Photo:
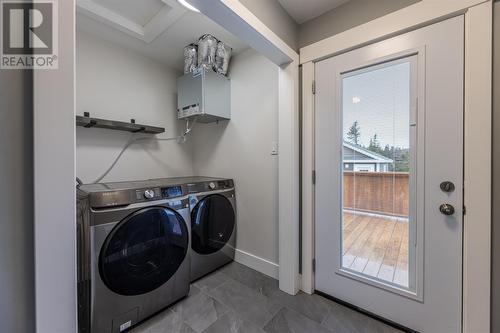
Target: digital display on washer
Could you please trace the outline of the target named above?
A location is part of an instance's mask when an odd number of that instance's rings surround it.
[[[169,198],[172,197],[182,196],[182,187],[180,186],[172,186],[174,187],[170,187],[162,188],[162,196],[165,197]]]

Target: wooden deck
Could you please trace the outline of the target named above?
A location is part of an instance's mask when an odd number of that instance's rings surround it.
[[[343,234],[344,243],[343,246],[343,267],[386,281],[391,282],[408,288],[408,267],[409,253],[408,249],[409,241],[409,224],[407,219],[401,219],[379,216],[373,216],[344,212]]]

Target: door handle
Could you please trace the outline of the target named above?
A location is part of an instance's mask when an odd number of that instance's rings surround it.
[[[439,206],[439,209],[442,214],[445,215],[449,216],[454,214],[455,212],[455,208],[450,204],[443,204]]]

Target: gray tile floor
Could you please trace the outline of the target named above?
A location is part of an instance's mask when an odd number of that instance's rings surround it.
[[[193,284],[189,296],[130,331],[136,333],[226,333],[261,333],[265,332],[284,333],[395,333],[399,331],[378,321],[317,295],[309,295],[302,293],[292,296],[280,291],[277,281],[238,263],[232,263]]]

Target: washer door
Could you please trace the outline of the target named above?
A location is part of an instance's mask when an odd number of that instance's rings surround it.
[[[224,196],[217,194],[213,194],[205,197],[198,202],[194,208],[191,214],[192,249],[199,254],[211,254],[221,250],[229,240],[233,232],[235,225],[235,213],[233,207],[228,199]]]
[[[128,216],[113,229],[106,239],[101,250],[99,260],[99,269],[101,278],[106,286],[114,292],[121,295],[138,295],[147,293],[161,286],[172,277],[185,259],[189,244],[188,231],[184,220],[178,213],[171,209],[163,207],[150,207],[138,211]]]

